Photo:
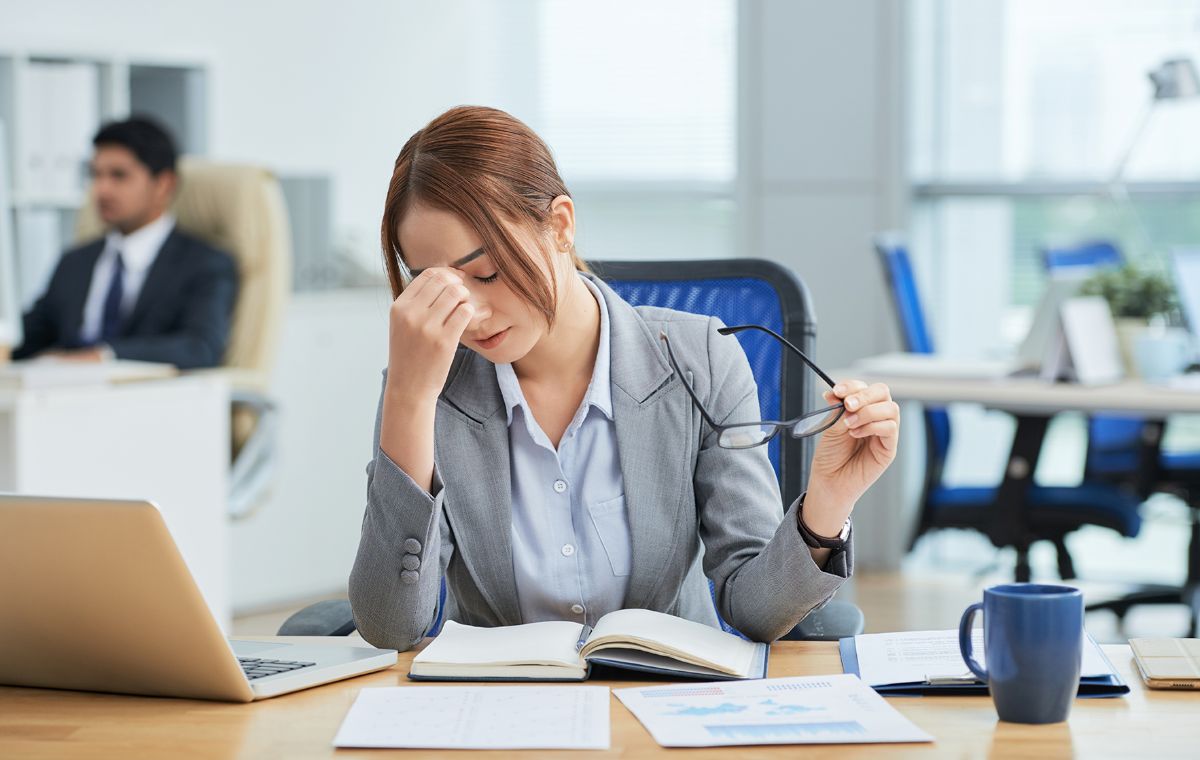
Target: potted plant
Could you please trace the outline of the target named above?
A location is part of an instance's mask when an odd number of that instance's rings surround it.
[[[1113,316],[1123,361],[1127,369],[1136,374],[1133,349],[1138,336],[1145,331],[1152,321],[1164,324],[1170,320],[1176,311],[1175,291],[1172,281],[1162,273],[1141,269],[1127,263],[1120,268],[1108,269],[1098,272],[1087,279],[1080,288],[1080,295],[1101,296],[1107,301]]]

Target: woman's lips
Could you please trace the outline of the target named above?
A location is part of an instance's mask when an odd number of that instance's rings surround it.
[[[496,347],[504,340],[508,333],[510,328],[507,328],[483,340],[478,341],[479,346],[485,349],[490,349]]]

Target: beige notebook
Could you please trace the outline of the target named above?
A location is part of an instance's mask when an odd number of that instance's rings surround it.
[[[1176,638],[1137,638],[1129,640],[1140,674],[1149,688],[1177,689],[1200,689],[1200,639]]]
[[[707,625],[658,612],[641,609],[621,609],[602,616],[593,629],[576,622],[550,621],[503,627],[483,628],[448,621],[437,638],[413,658],[409,677],[415,680],[586,680],[593,664],[684,677],[712,680],[766,677],[768,645],[747,641]]]

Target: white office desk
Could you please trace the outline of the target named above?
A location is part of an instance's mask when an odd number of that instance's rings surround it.
[[[1110,385],[1089,387],[1065,383],[1051,383],[1029,378],[984,379],[955,377],[919,377],[851,368],[835,372],[834,378],[857,378],[869,382],[883,382],[889,386],[894,399],[915,401],[943,405],[949,403],[976,403],[1007,412],[1049,415],[1066,411],[1076,411],[1161,419],[1173,414],[1186,413],[1200,413],[1200,392],[1129,380]]]
[[[231,622],[229,536],[226,513],[230,442],[230,382],[219,372],[161,380],[105,385],[35,389],[0,389],[0,491],[34,495],[148,499],[156,502],[201,590],[218,620],[227,631]]]
[[[941,406],[952,403],[974,403],[1013,414],[1017,424],[1004,476],[996,494],[986,534],[996,546],[1013,546],[1017,548],[1016,580],[1029,580],[1026,497],[1035,472],[1050,419],[1057,413],[1070,411],[1132,417],[1151,420],[1141,454],[1145,472],[1151,472],[1158,460],[1163,420],[1173,414],[1200,413],[1200,392],[1131,380],[1104,386],[1085,386],[1063,383],[1050,383],[1032,378],[987,378],[958,376],[951,370],[939,375],[936,360],[913,374],[881,368],[887,356],[863,360],[864,366],[835,371],[834,378],[852,378],[888,384],[893,399]]]

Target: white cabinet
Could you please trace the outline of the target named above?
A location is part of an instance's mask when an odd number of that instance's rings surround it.
[[[228,632],[232,614],[227,489],[230,448],[229,419],[230,385],[221,373],[205,373],[166,380],[92,386],[33,389],[0,389],[0,491],[29,495],[152,500],[161,508],[165,521],[213,613]]]

